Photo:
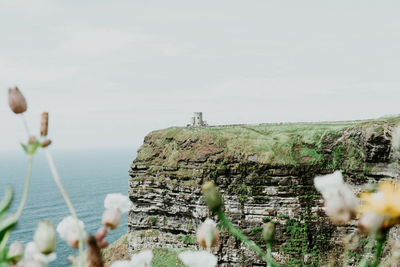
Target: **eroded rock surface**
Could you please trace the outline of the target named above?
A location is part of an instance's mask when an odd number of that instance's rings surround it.
[[[331,225],[327,220],[321,208],[323,204],[319,194],[313,189],[313,179],[315,175],[325,174],[341,169],[347,181],[359,187],[363,183],[376,181],[383,178],[395,178],[398,174],[398,159],[393,157],[392,132],[399,122],[398,117],[371,121],[310,124],[269,124],[254,126],[170,128],[150,133],[146,138],[129,172],[131,176],[129,196],[134,205],[129,214],[129,247],[131,251],[155,247],[168,248],[197,247],[195,240],[195,232],[198,225],[208,217],[214,218],[204,203],[200,187],[206,180],[214,180],[224,196],[225,211],[234,224],[240,227],[256,242],[263,245],[260,235],[263,222],[275,221],[277,229],[275,247],[279,252],[274,254],[276,259],[284,261],[293,256],[291,263],[295,265],[302,262],[313,263],[319,260],[320,255],[325,255],[345,233],[354,231],[353,225],[338,228]],[[262,262],[241,243],[222,230],[220,245],[214,251],[218,256],[220,266],[256,266]]]

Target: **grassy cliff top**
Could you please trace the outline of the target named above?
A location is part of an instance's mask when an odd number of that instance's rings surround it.
[[[139,151],[136,161],[151,165],[178,166],[180,161],[193,161],[203,162],[207,160],[224,160],[233,158],[273,165],[321,164],[328,159],[324,155],[329,154],[329,164],[334,164],[333,159],[340,152],[341,156],[354,157],[354,161],[365,158],[364,152],[360,150],[363,140],[369,136],[386,135],[394,127],[400,124],[400,116],[372,120],[358,121],[329,122],[313,123],[292,123],[226,126],[216,127],[172,127],[152,132],[145,138],[145,142]],[[345,159],[336,159],[342,161]]]

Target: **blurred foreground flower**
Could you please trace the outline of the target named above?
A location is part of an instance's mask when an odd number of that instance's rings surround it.
[[[202,185],[202,190],[204,197],[205,201],[207,205],[211,211],[216,211],[221,209],[223,204],[222,198],[216,186],[215,185],[214,181],[208,181]]]
[[[262,232],[262,237],[265,241],[269,243],[273,241],[275,237],[275,224],[270,222],[269,222],[265,224],[264,224]]]
[[[15,241],[10,246],[7,254],[7,258],[12,258],[12,260],[8,263],[12,265],[13,265],[17,264],[22,257],[24,253],[24,246],[21,242]]]
[[[151,262],[153,258],[153,252],[150,250],[145,250],[141,252],[136,254],[132,256],[130,261],[125,260],[123,261],[116,261],[110,266],[113,267],[151,267]]]
[[[337,171],[331,174],[323,176],[318,176],[314,178],[314,184],[317,190],[322,194],[325,201],[325,211],[334,225],[342,225],[347,223],[355,214],[356,209],[359,202],[357,198],[354,194],[350,186],[344,183],[341,171]]]
[[[40,252],[38,248],[34,242],[29,242],[26,247],[23,260],[24,263],[23,266],[27,266],[28,263],[32,264],[32,266],[36,266],[37,263],[34,262],[39,262],[47,266],[48,263],[55,260],[56,258],[56,253],[52,252],[52,253],[46,255]]]
[[[179,258],[186,266],[191,267],[213,267],[217,265],[217,257],[210,253],[206,251],[183,251],[185,252],[181,252],[178,256]]]
[[[9,88],[8,93],[9,106],[14,113],[19,114],[25,112],[27,109],[27,104],[25,98],[16,86],[14,87]]]
[[[47,255],[48,254],[52,253],[56,248],[56,233],[53,225],[50,221],[46,220],[44,220],[39,222],[36,230],[34,234],[34,241],[37,247],[40,252]]]
[[[388,228],[395,225],[400,223],[400,189],[398,185],[390,181],[381,181],[378,188],[378,192],[372,193],[368,192],[364,192],[360,193],[361,204],[358,210],[360,214],[369,214],[367,213],[377,214],[383,216],[385,220],[382,227]]]
[[[65,218],[58,224],[57,229],[56,229],[62,239],[66,241],[70,247],[74,248],[78,248],[79,244],[79,233],[82,232],[83,234],[84,239],[86,238],[86,234],[84,231],[84,225],[82,221],[78,219],[78,221],[71,216],[69,216]]]
[[[128,197],[118,193],[114,193],[116,194],[108,194],[105,199],[104,202],[104,206],[106,209],[102,217],[102,221],[105,226],[111,230],[117,228],[121,220],[122,213],[127,212],[128,212],[131,206],[131,203]]]
[[[216,224],[213,220],[209,219],[206,219],[200,226],[196,234],[197,240],[200,245],[205,248],[208,249],[217,245],[219,240],[218,234],[219,234],[217,227],[216,229]]]

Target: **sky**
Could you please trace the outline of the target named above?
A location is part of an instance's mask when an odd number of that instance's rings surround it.
[[[202,1],[175,0],[139,1],[71,0],[67,1],[39,0],[32,1],[0,0],[0,119],[1,127],[0,150],[17,150],[20,142],[26,140],[22,119],[10,111],[7,102],[7,88],[14,85],[18,86],[28,100],[28,110],[25,115],[32,132],[39,133],[41,111],[50,112],[50,125],[49,134],[56,148],[88,149],[93,148],[139,148],[146,134],[156,129],[187,125],[194,111],[202,111],[209,124],[255,123],[365,119],[400,113],[400,21],[398,1],[326,1],[314,0],[238,1],[234,0]]]

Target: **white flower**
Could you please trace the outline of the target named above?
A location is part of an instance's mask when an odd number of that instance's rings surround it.
[[[131,206],[131,203],[128,197],[123,195],[119,193],[116,193],[112,194],[107,194],[107,195],[104,201],[104,207],[107,209],[118,209],[123,213],[128,212]]]
[[[184,251],[186,252],[181,252],[178,256],[179,258],[186,266],[191,267],[215,267],[217,264],[217,257],[210,253],[206,251]]]
[[[323,176],[319,176],[314,178],[314,184],[317,190],[322,194],[325,201],[325,211],[326,213],[334,224],[339,225],[347,223],[351,219],[354,214],[359,201],[353,192],[351,187],[349,185],[344,183],[341,171],[337,171],[332,174],[327,175]]]
[[[131,257],[131,261],[123,260],[125,261],[116,261],[110,266],[113,267],[151,267],[151,263],[153,256],[153,254],[151,250],[145,250],[141,252],[136,254]]]
[[[113,229],[117,228],[121,220],[121,213],[119,209],[115,209],[115,208],[113,209],[106,209],[103,214],[102,219],[103,224],[108,228],[112,230]]]
[[[29,242],[26,247],[24,255],[24,262],[28,262],[32,260],[41,262],[42,263],[46,265],[50,262],[55,260],[56,258],[56,253],[53,253],[55,252],[46,255],[41,253],[40,252],[38,248],[34,242]]]
[[[133,267],[132,263],[129,261],[126,260],[122,261],[117,261],[113,262],[111,266],[109,267]]]
[[[197,240],[200,245],[205,248],[209,248],[217,245],[219,240],[218,235],[219,233],[217,227],[216,229],[216,224],[213,220],[209,219],[206,219],[200,226],[196,234]]]
[[[145,250],[141,252],[133,255],[131,258],[131,262],[132,266],[137,267],[150,267],[153,256],[153,252],[150,250]]]
[[[84,240],[86,238],[86,234],[84,231],[84,224],[81,220],[77,220],[72,217],[73,216],[69,216],[65,218],[58,224],[58,225],[56,229],[62,239],[64,239],[69,245],[70,246],[74,248],[78,248],[79,240],[79,235],[81,231]]]

